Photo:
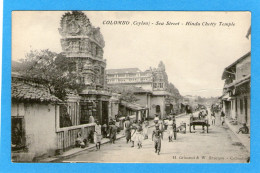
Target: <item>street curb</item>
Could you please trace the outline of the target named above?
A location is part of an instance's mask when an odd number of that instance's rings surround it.
[[[66,156],[60,156],[59,158],[59,156],[56,158],[49,158],[49,160],[47,161],[38,161],[41,162],[49,162],[53,163],[58,162],[61,160],[67,159],[78,155],[82,152],[85,151],[90,150],[96,147],[94,144],[93,146],[87,147],[81,150]],[[102,145],[106,144],[110,142],[109,140],[105,141],[100,144]],[[183,114],[182,114],[175,116],[176,118],[186,115],[185,113]],[[125,135],[123,135],[119,137],[115,140],[118,140],[125,137]],[[156,126],[154,124],[149,126],[147,127],[149,128]]]
[[[237,134],[235,130],[234,129],[226,119],[225,123],[228,127],[239,140],[249,153],[250,153],[250,143],[249,141],[249,145],[246,144],[242,138],[241,135]],[[250,139],[248,140],[250,141]]]
[[[93,146],[87,147],[81,150],[69,155],[65,156],[61,156],[54,159],[49,162],[59,162],[57,161],[62,160],[70,158],[74,156],[76,156],[80,154],[81,152],[85,151],[90,150],[96,147],[94,144]],[[110,140],[109,140],[102,142],[101,145],[106,144],[110,142]],[[125,137],[125,135],[123,135],[119,137],[115,140],[118,140]]]
[[[54,160],[48,161],[51,162],[59,162],[57,161],[62,160],[70,158],[74,156],[76,156],[80,154],[81,152],[85,151],[90,150],[96,147],[95,145],[88,147],[74,153],[66,156],[62,156],[52,159]],[[103,145],[108,143],[111,141],[107,140],[109,141],[105,141],[100,144]],[[119,137],[115,140],[118,140],[125,137],[125,135],[123,135]],[[151,126],[148,127],[150,128],[154,126],[155,125],[151,125]]]

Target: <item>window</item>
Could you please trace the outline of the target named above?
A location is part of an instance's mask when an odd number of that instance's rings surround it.
[[[125,77],[127,75],[123,74],[118,74],[118,77]]]
[[[161,88],[163,88],[163,83],[160,83],[159,86]]]
[[[11,122],[11,131],[12,151],[22,150],[25,149],[26,144],[25,131],[24,122],[24,118],[22,117],[12,117]]]

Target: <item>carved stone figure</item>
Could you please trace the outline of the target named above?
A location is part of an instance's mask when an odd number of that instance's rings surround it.
[[[88,53],[91,53],[91,44],[89,40],[87,39],[83,40],[81,42],[81,50]]]
[[[89,31],[87,29],[86,31],[86,26],[90,26],[91,28],[91,24],[89,20],[86,15],[82,12],[78,11],[71,11],[73,12],[68,12],[63,15],[61,20],[60,25],[59,31],[62,36],[75,35],[87,35],[85,34]]]
[[[100,31],[100,30],[99,26],[98,28],[95,28],[93,32],[94,36],[94,39],[98,42],[100,46],[104,47],[105,46],[105,42],[104,41],[103,36]]]
[[[97,48],[97,56],[102,57],[103,57],[103,52],[102,48],[98,47]]]
[[[91,47],[92,45],[92,56],[96,56],[96,44],[94,43],[92,43]]]
[[[165,66],[163,62],[161,60],[158,66],[158,70],[163,71],[165,71]]]

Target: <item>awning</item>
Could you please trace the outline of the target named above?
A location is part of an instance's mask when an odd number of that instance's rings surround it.
[[[234,98],[230,97],[226,100],[229,101],[234,100],[232,99]]]
[[[122,100],[121,105],[122,105],[130,109],[138,111],[140,110],[144,110],[149,109],[141,105],[135,103],[131,103],[123,101]]]
[[[129,116],[130,119],[132,119],[136,118],[136,115],[133,115]],[[126,117],[120,117],[119,119],[120,121],[125,120]]]
[[[225,101],[230,101],[234,99],[234,97],[231,97],[228,92],[222,95],[222,100]]]

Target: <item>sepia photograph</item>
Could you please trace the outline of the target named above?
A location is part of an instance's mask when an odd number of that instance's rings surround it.
[[[60,11],[12,11],[11,42],[12,40],[11,89],[11,161],[15,163],[152,163],[250,163],[251,53],[251,12],[247,11]]]

